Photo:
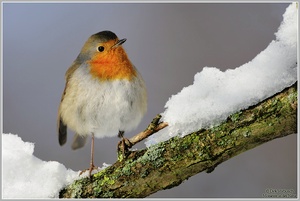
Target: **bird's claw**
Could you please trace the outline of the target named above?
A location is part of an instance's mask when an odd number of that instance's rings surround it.
[[[121,141],[119,141],[117,149],[118,149],[118,154],[119,156],[121,151],[122,153],[122,157],[123,159],[127,157],[129,150],[132,146],[132,143],[126,138],[122,137]]]

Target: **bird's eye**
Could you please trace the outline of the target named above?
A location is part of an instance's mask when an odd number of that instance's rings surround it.
[[[104,51],[104,47],[102,46],[100,46],[96,49],[100,52],[103,52]]]

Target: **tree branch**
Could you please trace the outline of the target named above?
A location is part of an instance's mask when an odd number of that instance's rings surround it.
[[[188,178],[202,171],[212,172],[217,165],[239,154],[271,140],[297,132],[297,82],[294,85],[252,107],[229,116],[227,120],[222,124],[211,129],[201,129],[182,138],[176,137],[164,142],[152,146],[147,149],[131,152],[127,158],[121,161],[118,161],[111,166],[100,172],[92,176],[92,181],[88,178],[84,178],[75,182],[61,190],[60,195],[61,198],[104,198],[113,197],[117,198],[134,197],[145,197],[160,190],[171,188],[178,185]]]

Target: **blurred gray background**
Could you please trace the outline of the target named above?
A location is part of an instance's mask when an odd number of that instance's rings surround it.
[[[3,9],[3,132],[18,134],[23,140],[35,143],[35,156],[46,161],[57,161],[74,170],[81,170],[89,167],[90,153],[90,140],[84,148],[74,151],[70,147],[73,132],[69,131],[67,144],[61,147],[58,143],[56,127],[56,117],[58,107],[65,83],[64,74],[78,54],[83,44],[90,35],[103,30],[111,30],[121,38],[128,38],[124,46],[131,60],[135,64],[145,80],[148,91],[149,100],[148,112],[138,128],[133,132],[125,134],[128,138],[145,129],[155,115],[164,111],[164,106],[169,97],[192,83],[194,74],[206,66],[213,66],[224,70],[237,67],[251,60],[275,38],[274,34],[282,21],[282,15],[289,4],[283,3],[4,3]],[[201,173],[191,178],[173,189],[161,191],[150,196],[165,198],[177,197],[198,198],[245,197],[261,197],[267,188],[284,189],[291,189],[297,192],[297,139],[295,134],[284,138],[275,140],[240,155],[221,164],[211,174]],[[101,166],[103,162],[111,164],[116,161],[116,146],[119,138],[111,138],[97,139],[95,143],[95,164]],[[144,148],[145,144],[141,143],[136,148]]]

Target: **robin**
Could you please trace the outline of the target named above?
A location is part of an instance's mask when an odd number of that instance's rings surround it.
[[[119,40],[115,33],[108,31],[103,31],[90,36],[82,48],[80,53],[65,74],[66,84],[61,100],[58,112],[58,136],[60,145],[65,144],[67,139],[67,127],[76,132],[72,145],[73,150],[83,147],[88,136],[92,135],[91,148],[91,159],[89,171],[90,178],[92,170],[97,168],[94,164],[94,138],[112,137],[118,135],[123,141],[127,139],[123,137],[124,132],[130,131],[137,127],[145,113],[147,109],[147,95],[145,85],[143,78],[129,59],[122,45],[127,39]]]

